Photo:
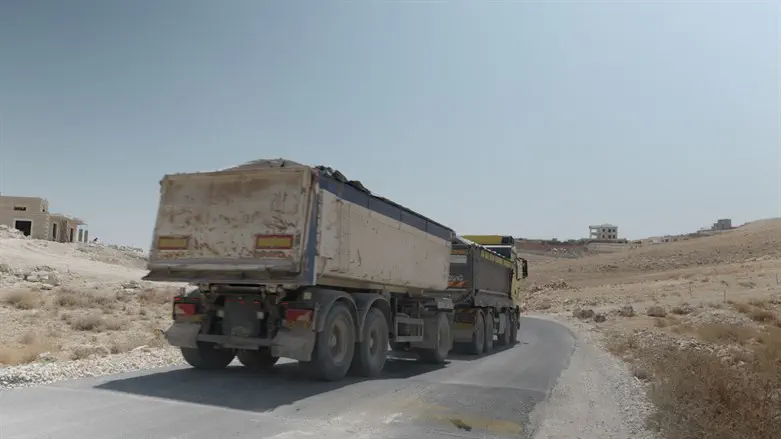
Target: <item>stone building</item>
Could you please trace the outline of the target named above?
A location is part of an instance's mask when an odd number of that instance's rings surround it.
[[[49,204],[46,199],[38,197],[23,197],[0,195],[0,223],[18,230],[30,238],[60,242],[88,242],[87,222],[75,217],[59,213],[53,213],[49,211]]]

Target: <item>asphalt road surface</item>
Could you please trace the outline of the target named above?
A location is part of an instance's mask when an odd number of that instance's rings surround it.
[[[330,438],[415,439],[463,437],[468,438],[532,438],[535,432],[528,416],[540,402],[544,401],[563,369],[567,367],[574,345],[573,337],[565,327],[550,321],[527,318],[522,321],[518,344],[481,357],[456,356],[445,365],[434,367],[400,359],[390,359],[383,376],[374,380],[347,379],[338,383],[306,381],[299,373],[295,362],[280,362],[270,374],[253,374],[238,366],[215,372],[201,371],[186,367],[168,368],[5,391],[0,394],[0,438],[5,439],[59,438],[75,439],[240,438],[267,439]]]

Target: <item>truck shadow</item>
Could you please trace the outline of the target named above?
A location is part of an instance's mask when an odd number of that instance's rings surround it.
[[[446,365],[423,364],[406,359],[389,358],[381,376],[372,380],[348,376],[340,382],[327,382],[311,380],[301,373],[296,362],[278,364],[269,372],[253,372],[241,366],[231,366],[224,370],[214,371],[198,370],[190,367],[110,381],[97,385],[95,389],[126,393],[131,395],[166,399],[175,401],[257,412],[271,411],[281,406],[293,404],[298,401],[350,386],[369,385],[373,382],[385,380],[403,380],[444,368]],[[359,391],[352,389],[350,393]]]
[[[490,356],[499,354],[503,352],[511,349],[519,343],[505,346],[495,346],[490,352],[484,353],[480,355],[476,355],[468,353],[467,349],[463,347],[457,347],[449,354],[448,358],[452,360],[467,361],[476,361]]]

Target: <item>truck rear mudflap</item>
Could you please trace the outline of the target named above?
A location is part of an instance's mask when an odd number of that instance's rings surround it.
[[[185,348],[197,348],[199,343],[214,343],[222,348],[254,350],[263,347],[270,347],[272,356],[290,358],[300,361],[310,361],[316,337],[316,332],[310,330],[296,329],[280,329],[272,339],[203,334],[201,332],[201,325],[189,322],[174,322],[164,334],[169,344],[176,347]]]
[[[316,214],[316,187],[313,183],[314,175],[308,167],[270,168],[238,172],[222,172],[167,175],[161,182],[160,204],[148,264],[149,273],[144,279],[156,281],[202,282],[253,281],[268,279],[292,279],[306,272],[312,272],[314,247],[308,244],[313,233],[313,218]]]

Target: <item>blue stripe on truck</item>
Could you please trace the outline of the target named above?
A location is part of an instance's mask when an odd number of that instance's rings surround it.
[[[319,217],[318,212],[318,208],[320,200],[320,193],[315,193],[313,197],[312,209],[310,215],[308,235],[307,245],[305,251],[306,256],[305,265],[303,268],[302,276],[305,282],[310,285],[315,285],[316,281],[315,272],[316,274],[317,252],[316,246],[317,242],[317,234]]]
[[[455,232],[449,228],[425,217],[411,210],[386,199],[372,195],[349,184],[338,181],[320,172],[319,182],[320,188],[331,193],[345,200],[413,227],[444,240],[450,241],[455,237]]]

